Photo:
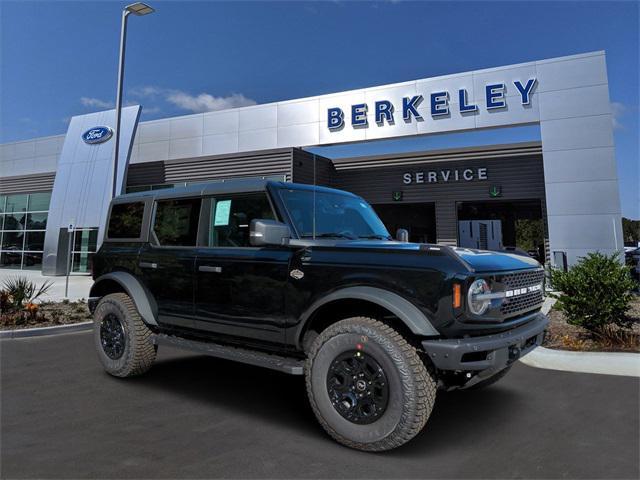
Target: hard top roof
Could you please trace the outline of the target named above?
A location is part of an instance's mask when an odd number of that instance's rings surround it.
[[[121,195],[112,200],[116,203],[127,202],[138,200],[144,200],[149,198],[158,199],[168,199],[220,194],[227,194],[264,191],[269,186],[277,188],[304,190],[315,190],[316,192],[335,193],[354,196],[352,193],[327,187],[261,179],[233,179],[229,180],[214,181],[156,190],[137,192]]]

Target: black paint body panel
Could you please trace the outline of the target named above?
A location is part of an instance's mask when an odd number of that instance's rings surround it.
[[[373,292],[387,292],[401,309],[409,305],[412,323],[406,327],[424,339],[474,336],[509,330],[520,325],[520,317],[482,324],[467,322],[464,306],[454,311],[452,304],[452,293],[454,281],[466,287],[476,276],[498,271],[540,268],[530,261],[507,255],[455,250],[444,246],[401,243],[389,240],[313,240],[292,238],[288,245],[255,248],[177,247],[158,247],[149,242],[125,242],[105,241],[96,255],[94,263],[94,280],[109,272],[125,271],[135,276],[150,293],[157,305],[157,330],[197,337],[220,338],[248,345],[260,345],[275,350],[300,351],[304,323],[313,317],[315,306],[322,304],[322,299],[347,289],[365,287]],[[195,197],[216,194],[215,184],[120,196],[114,202],[142,200],[150,210],[154,199]],[[230,182],[223,186],[224,191],[267,191],[278,218],[289,224],[287,213],[277,193],[278,188],[323,188],[271,182],[245,182],[235,188]],[[151,212],[145,212],[145,239],[153,221]]]

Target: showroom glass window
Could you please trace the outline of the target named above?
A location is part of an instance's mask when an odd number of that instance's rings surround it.
[[[93,265],[93,257],[97,250],[98,228],[83,228],[73,230],[72,251],[72,262],[71,271],[75,273],[91,273]]]
[[[0,268],[28,269],[40,270],[42,265],[44,242],[51,192],[39,192],[4,195],[0,195]]]

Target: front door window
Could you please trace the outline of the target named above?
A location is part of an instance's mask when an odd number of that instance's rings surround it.
[[[276,219],[268,199],[264,193],[210,198],[210,214],[207,247],[250,247],[249,234],[250,223],[254,219]]]

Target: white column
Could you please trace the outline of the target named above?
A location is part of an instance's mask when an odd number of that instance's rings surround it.
[[[544,164],[550,248],[552,257],[554,251],[566,251],[569,266],[588,252],[597,250],[608,254],[622,249],[621,213],[606,66],[604,51],[588,54],[536,62],[538,87],[535,93],[538,97],[540,116],[540,124]]]

